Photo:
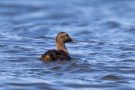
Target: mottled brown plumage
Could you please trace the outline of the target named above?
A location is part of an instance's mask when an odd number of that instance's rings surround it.
[[[55,49],[49,50],[46,52],[41,56],[41,60],[45,61],[49,61],[64,60],[70,60],[71,59],[68,52],[67,48],[65,47],[65,43],[69,42],[73,41],[72,40],[66,32],[61,32],[57,35],[56,40],[56,51]]]

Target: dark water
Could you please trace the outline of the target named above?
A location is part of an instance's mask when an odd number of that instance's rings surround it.
[[[135,0],[0,0],[0,90],[135,90],[135,25]],[[61,61],[55,62],[45,63],[39,60],[40,55],[50,48],[55,48],[55,40],[50,38],[57,36],[56,35],[59,31],[64,31],[70,34],[77,42],[72,44],[66,44],[72,57],[72,61]]]

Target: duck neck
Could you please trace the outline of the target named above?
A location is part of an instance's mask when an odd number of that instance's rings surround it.
[[[66,47],[64,42],[57,42],[56,40],[56,46],[57,50],[61,50],[66,52],[67,54],[68,52],[68,51]]]

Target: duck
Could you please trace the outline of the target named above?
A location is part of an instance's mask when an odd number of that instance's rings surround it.
[[[70,38],[70,36],[65,32],[59,32],[57,35],[55,41],[56,39],[56,49],[51,49],[47,51],[43,54],[41,56],[40,60],[46,61],[47,62],[51,61],[64,60],[71,60],[71,58],[67,49],[65,45],[66,43],[74,41]]]

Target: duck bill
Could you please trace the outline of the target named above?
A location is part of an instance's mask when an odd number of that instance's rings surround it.
[[[75,43],[77,41],[72,40],[74,39],[69,38],[67,42],[70,43]]]
[[[68,42],[72,42],[73,41],[70,37],[68,40]]]

